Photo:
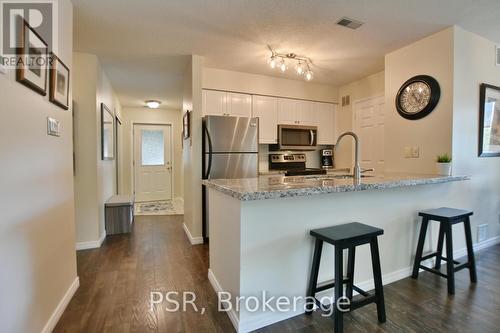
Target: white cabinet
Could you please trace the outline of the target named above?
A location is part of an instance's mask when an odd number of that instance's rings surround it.
[[[292,125],[315,126],[317,122],[315,113],[314,102],[300,100],[281,98],[278,101],[278,123],[281,124]]]
[[[277,144],[277,135],[278,113],[278,98],[274,97],[260,96],[253,96],[252,109],[252,117],[259,117],[259,144]]]
[[[337,139],[336,126],[336,109],[335,105],[328,103],[323,103],[318,102],[314,103],[316,122],[318,129],[318,145],[331,145],[335,144]]]
[[[233,116],[247,117],[251,117],[252,111],[252,99],[251,95],[246,94],[234,93],[227,93],[226,102],[227,100],[227,111],[228,115]]]
[[[252,100],[251,95],[211,90],[203,90],[203,115],[235,116],[247,117],[251,117],[252,109]]]
[[[296,100],[282,98],[278,98],[278,124],[294,125],[298,125],[297,115],[297,111],[298,101]]]
[[[226,97],[227,93],[221,91],[203,90],[203,115],[219,115],[221,116],[226,114]]]
[[[305,101],[297,101],[297,120],[299,125],[310,126],[317,126],[317,119],[315,106],[315,102]]]

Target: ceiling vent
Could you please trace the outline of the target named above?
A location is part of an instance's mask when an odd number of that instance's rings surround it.
[[[496,48],[496,65],[499,66],[500,66],[500,45],[497,45]]]
[[[363,22],[348,18],[349,17],[342,17],[337,23],[338,25],[346,27],[354,30],[359,28],[360,27],[364,24]]]

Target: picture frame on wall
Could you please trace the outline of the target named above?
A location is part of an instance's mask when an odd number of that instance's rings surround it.
[[[191,123],[191,111],[186,111],[186,112],[183,117],[183,132],[182,130],[183,135],[183,139],[186,140],[190,138],[191,136],[191,129],[190,131]]]
[[[51,53],[50,57],[49,96],[49,100],[60,107],[65,110],[69,110],[69,96],[70,74],[70,70],[55,54]]]
[[[479,126],[479,150],[478,157],[496,157],[500,156],[500,87],[482,83],[480,87],[480,103]]]
[[[18,35],[20,47],[17,48],[17,56],[18,56],[16,72],[16,80],[29,88],[44,96],[47,94],[47,74],[48,52],[48,45],[38,33],[30,26],[26,20],[19,19],[19,35]]]
[[[115,133],[114,135],[115,127],[115,118],[111,110],[103,103],[101,103],[101,152],[102,160],[113,160],[115,156]]]

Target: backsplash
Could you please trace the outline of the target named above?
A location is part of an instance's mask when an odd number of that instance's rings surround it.
[[[307,163],[306,161],[306,167],[311,168],[320,168],[320,156],[319,149],[327,148],[322,146],[318,146],[318,150],[312,151],[294,151],[291,153],[302,153],[306,154]],[[269,150],[269,145],[259,145],[259,172],[268,172]],[[272,153],[281,153],[273,151]]]

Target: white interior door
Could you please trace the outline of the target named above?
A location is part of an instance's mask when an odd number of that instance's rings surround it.
[[[172,152],[171,150],[172,130],[170,125],[140,125],[136,124],[133,129],[134,143],[134,191],[136,201],[152,201],[172,199]]]
[[[384,109],[384,97],[376,97],[354,103],[354,110],[355,122],[354,131],[358,134],[360,141],[360,163],[362,168],[374,168],[376,174],[383,173],[385,168],[384,131],[385,124]]]

